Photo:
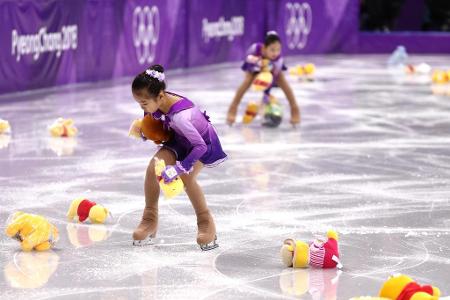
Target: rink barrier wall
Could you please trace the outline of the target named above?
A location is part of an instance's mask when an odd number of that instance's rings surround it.
[[[168,69],[191,67],[242,60],[250,44],[262,40],[266,30],[275,30],[280,34],[283,44],[283,55],[333,53],[389,53],[399,44],[405,45],[409,52],[426,53],[450,53],[450,35],[417,33],[395,34],[371,34],[358,32],[359,0],[168,0],[81,0],[65,1],[1,0],[0,5],[0,15],[2,22],[0,29],[0,94],[82,82],[92,82],[134,75],[156,62],[162,64]]]

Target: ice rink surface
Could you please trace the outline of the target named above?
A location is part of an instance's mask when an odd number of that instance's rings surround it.
[[[130,234],[139,222],[144,204],[143,180],[147,164],[157,147],[151,143],[134,140],[127,136],[129,124],[142,113],[130,94],[130,78],[113,82],[77,85],[0,97],[0,118],[11,121],[12,135],[0,137],[0,299],[294,299],[347,299],[353,296],[376,295],[384,280],[392,273],[406,273],[423,284],[435,284],[446,297],[450,292],[450,97],[432,95],[428,76],[407,76],[403,72],[388,71],[385,65],[386,56],[334,56],[290,57],[287,64],[313,62],[317,65],[316,81],[306,82],[287,75],[302,110],[302,125],[294,130],[289,124],[289,110],[281,89],[273,92],[284,105],[284,121],[278,129],[262,128],[257,120],[246,127],[239,122],[246,105],[241,103],[237,125],[230,127],[225,125],[226,110],[243,75],[238,63],[167,73],[169,90],[186,96],[208,112],[218,131],[229,160],[215,168],[204,170],[198,177],[216,221],[220,248],[203,253],[196,244],[196,218],[186,194],[168,201],[160,197],[160,222],[156,246],[132,247]],[[308,241],[332,227],[340,233],[340,250],[344,271],[311,269],[301,270],[283,269],[278,253],[283,240],[290,237]],[[3,234],[8,215],[17,210],[45,215],[59,228],[60,238],[55,250],[44,253],[22,253],[18,243]],[[78,197],[86,197],[109,208],[114,216],[105,225],[67,223],[65,215],[71,201]],[[73,118],[81,133],[74,139],[49,138],[47,126],[60,116]],[[412,61],[418,63],[424,61],[435,67],[450,67],[450,58],[443,56],[413,56]],[[254,92],[248,92],[242,102],[261,98]]]

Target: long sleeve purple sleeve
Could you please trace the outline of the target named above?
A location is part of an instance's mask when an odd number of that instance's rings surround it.
[[[180,162],[182,167],[187,171],[190,171],[196,161],[200,159],[207,151],[207,146],[201,135],[196,127],[203,127],[207,126],[207,122],[204,118],[197,120],[197,118],[193,118],[192,109],[187,109],[173,115],[170,126],[179,134],[183,136],[188,140],[192,147],[192,149],[183,161]]]

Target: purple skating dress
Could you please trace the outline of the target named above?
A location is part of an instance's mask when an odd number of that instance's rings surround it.
[[[261,72],[261,67],[254,63],[249,60],[249,56],[253,56],[262,57],[262,51],[263,43],[254,43],[248,48],[246,58],[241,68],[243,71],[248,72],[255,74]],[[273,76],[273,81],[271,85],[264,92],[266,95],[270,94],[271,87],[276,87],[276,82],[280,73],[285,70],[288,70],[284,63],[284,60],[280,54],[276,59],[270,61],[269,65],[269,69]]]
[[[167,115],[158,110],[152,114],[153,118],[162,120],[164,123],[164,128],[173,132],[173,134],[169,141],[163,143],[163,147],[172,151],[185,170],[191,171],[195,161],[200,160],[206,167],[212,167],[226,160],[227,156],[222,149],[221,143],[215,130],[205,112],[202,113],[193,103],[184,97],[168,92],[169,94],[181,97],[181,99],[172,105]]]

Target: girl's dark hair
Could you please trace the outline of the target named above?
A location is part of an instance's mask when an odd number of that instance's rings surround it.
[[[266,47],[276,42],[282,43],[281,42],[279,35],[274,31],[268,31],[266,34],[264,41],[264,44]]]
[[[166,90],[166,84],[164,80],[160,81],[156,78],[153,77],[146,73],[147,70],[154,70],[161,73],[164,73],[164,68],[158,64],[154,64],[150,68],[139,74],[135,77],[132,83],[132,91],[133,93],[141,91],[146,90],[151,97],[155,97],[162,91]]]

